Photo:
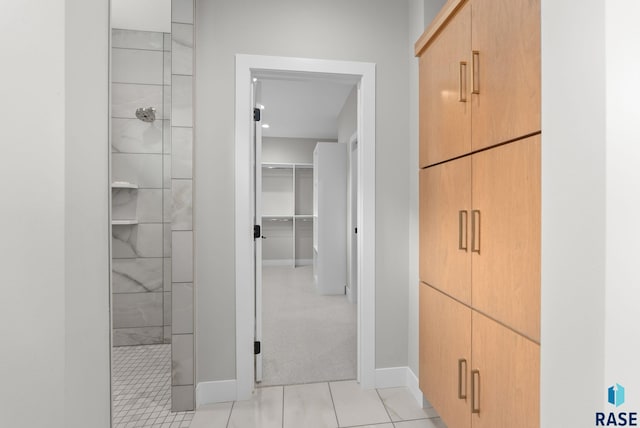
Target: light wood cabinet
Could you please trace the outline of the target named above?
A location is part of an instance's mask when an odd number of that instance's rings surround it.
[[[424,283],[420,287],[420,387],[427,400],[434,406],[450,428],[469,428],[471,424],[471,415],[469,411],[470,395],[468,376],[471,365],[471,310]]]
[[[540,158],[541,154],[540,119],[540,0],[448,0],[440,13],[416,44],[416,55],[420,57],[420,330],[420,388],[450,428],[503,428],[539,426],[540,270]]]
[[[426,166],[467,153],[471,148],[471,105],[470,88],[471,46],[470,7],[467,3],[457,14],[444,31],[435,38],[427,51],[419,58],[420,84],[420,166]],[[438,126],[431,126],[437,122]]]
[[[472,155],[472,192],[473,208],[470,228],[474,230],[472,270],[473,307],[530,338],[539,342],[540,335],[540,136],[538,135]]]
[[[420,79],[420,166],[424,167],[452,159],[458,156],[536,133],[541,130],[540,95],[540,0],[449,0],[439,15],[416,44],[416,53],[419,57]]]
[[[471,157],[464,157],[459,159],[424,169],[420,171],[420,280],[435,287],[467,304],[471,304],[471,261],[469,219],[471,208]]]
[[[519,335],[484,316],[474,311],[472,315],[473,332],[472,345],[472,368],[470,374],[470,387],[475,386],[475,391],[470,391],[472,411],[478,409],[478,413],[472,413],[472,428],[516,427],[521,428],[539,428],[539,374],[540,370],[539,353],[539,345]],[[452,423],[448,428],[457,428]]]
[[[540,0],[471,0],[472,27],[472,124],[473,134],[472,147],[476,150],[536,132],[541,129],[540,78]]]

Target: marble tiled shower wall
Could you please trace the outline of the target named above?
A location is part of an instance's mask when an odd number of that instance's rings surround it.
[[[171,113],[172,153],[171,185],[172,203],[171,228],[173,253],[172,264],[172,382],[172,411],[194,410],[195,405],[194,372],[194,308],[193,241],[193,101],[194,25],[194,0],[172,0],[172,59],[171,63],[172,101]]]
[[[171,339],[171,285],[171,227],[172,215],[171,192],[171,35],[166,33],[113,29],[112,34],[112,182],[128,182],[138,188],[112,188],[112,217],[113,221],[133,221],[137,224],[113,224],[112,229],[112,271],[113,346],[169,343]],[[137,119],[135,113],[138,107],[155,107],[157,119],[150,124]]]

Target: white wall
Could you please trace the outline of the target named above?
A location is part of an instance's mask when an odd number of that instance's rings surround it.
[[[283,0],[264,2],[256,0],[236,1],[217,1],[197,2],[196,67],[196,170],[198,185],[196,191],[196,269],[198,293],[198,381],[235,379],[235,358],[234,191],[231,179],[234,175],[234,55],[238,53],[362,61],[377,63],[377,221],[377,279],[376,367],[407,366],[407,339],[405,334],[407,322],[408,280],[406,267],[408,230],[405,220],[408,198],[406,161],[408,154],[408,111],[406,1],[367,0],[310,2]]]
[[[604,338],[605,260],[605,196],[606,147],[605,140],[605,0],[595,0],[577,5],[553,0],[541,0],[542,34],[542,285],[541,354],[541,428],[566,428],[594,426],[594,411],[602,406],[603,399],[605,343]]]
[[[626,387],[626,403],[619,411],[640,411],[640,370],[637,357],[640,351],[639,316],[640,288],[638,284],[638,262],[640,258],[640,230],[637,226],[637,217],[640,210],[640,147],[638,135],[638,120],[640,113],[636,99],[640,89],[637,72],[640,66],[640,58],[632,53],[637,51],[640,41],[640,29],[637,24],[640,14],[640,6],[636,1],[624,0],[606,0],[605,5],[606,49],[606,112],[607,118],[606,141],[606,172],[607,176],[606,195],[606,281],[605,334],[605,383],[600,390],[593,391],[600,402],[599,411],[608,411],[612,409],[605,401],[605,393],[608,386],[618,383]]]
[[[110,0],[111,4],[111,28],[147,31],[166,32],[171,33],[171,0]]]
[[[5,229],[0,250],[0,262],[6,283],[0,305],[0,336],[4,342],[1,368],[0,407],[4,426],[70,428],[84,426],[109,427],[108,267],[107,198],[108,52],[108,9],[104,1],[25,0],[18,2],[4,2],[0,8],[0,32],[2,39],[12,41],[3,51],[3,62],[16,65],[2,68],[2,81],[11,83],[2,87],[0,111],[3,122],[3,154],[0,158],[0,191],[7,202],[0,214]]]
[[[338,130],[338,143],[349,143],[350,138],[357,131],[357,87],[355,86],[349,94],[338,116],[337,124]]]
[[[66,321],[65,428],[81,428],[89,425],[96,428],[109,427],[110,404],[110,376],[109,261],[110,257],[109,202],[110,191],[109,172],[109,57],[109,4],[101,0],[66,0],[66,94],[65,219]]]
[[[5,226],[0,251],[0,257],[5,284],[0,302],[0,336],[3,342],[2,363],[0,367],[0,406],[4,425],[21,427],[36,426],[64,427],[65,306],[64,246],[65,162],[64,154],[65,135],[64,88],[65,12],[63,0],[29,0],[17,2],[3,2],[0,11],[0,33],[5,41],[12,40],[3,51],[3,64],[14,64],[1,69],[4,84],[1,91],[0,113],[3,120],[3,153],[0,157],[0,187],[4,202],[0,217]],[[47,398],[35,412],[31,400],[37,390],[38,396]],[[43,113],[34,120],[34,108]]]
[[[313,163],[313,151],[319,139],[313,139],[284,138],[270,137],[264,137],[262,149],[262,162],[281,163]]]

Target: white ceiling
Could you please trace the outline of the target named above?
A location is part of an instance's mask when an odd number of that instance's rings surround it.
[[[263,136],[270,137],[308,138],[323,139],[338,139],[337,120],[347,97],[355,85],[355,79],[351,77],[342,77],[323,75],[298,74],[256,73],[259,83],[256,101],[266,107],[262,111],[262,123],[269,123],[269,129],[263,129]]]

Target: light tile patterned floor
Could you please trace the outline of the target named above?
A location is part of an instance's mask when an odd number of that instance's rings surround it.
[[[126,346],[113,348],[112,384],[113,404],[113,428],[147,427],[166,428],[188,428],[195,412],[170,412],[171,400],[171,345],[162,344],[160,345]]]
[[[364,390],[354,381],[335,382],[258,388],[250,400],[201,406],[196,412],[190,428],[334,428],[341,427],[376,428],[447,428],[432,407],[421,408],[407,388],[393,388]]]

